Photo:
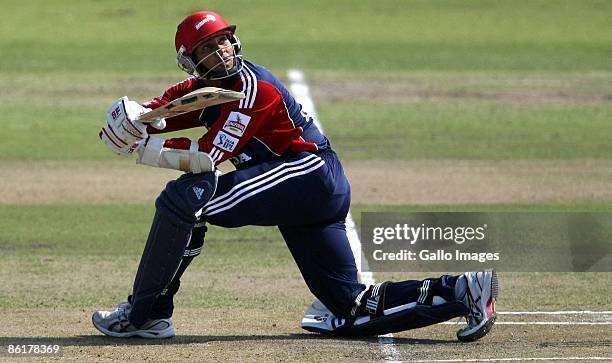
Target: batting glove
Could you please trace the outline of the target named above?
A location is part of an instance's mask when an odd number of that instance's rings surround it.
[[[107,119],[106,124],[102,129],[100,133],[100,138],[109,149],[116,154],[123,156],[130,156],[145,141],[148,136],[146,125],[137,120],[137,117],[150,110],[133,101],[131,101],[125,96],[116,101],[107,111]]]

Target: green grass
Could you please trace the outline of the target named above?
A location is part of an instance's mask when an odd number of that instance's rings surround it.
[[[189,1],[162,3],[151,6],[145,1],[37,1],[23,2],[3,1],[3,12],[8,15],[0,26],[1,69],[7,72],[28,72],[45,73],[61,70],[104,73],[109,71],[142,72],[164,72],[173,67],[173,37],[177,23],[188,13],[206,7],[220,11],[233,23],[237,23],[247,55],[274,68],[347,69],[354,71],[373,71],[372,67],[387,71],[406,70],[612,70],[612,64],[607,60],[612,50],[612,27],[607,16],[612,10],[612,4],[605,1],[533,1],[529,2],[451,1],[408,1],[390,0],[357,2],[348,0],[328,2],[318,0],[295,3],[279,0],[255,3],[246,0],[230,2],[212,1],[205,4]]]
[[[2,143],[0,147],[3,155],[0,159],[9,160],[27,159],[32,160],[68,160],[109,158],[110,154],[98,137],[106,111],[97,109],[41,106],[32,105],[26,109],[19,106],[5,106],[1,107],[5,119],[3,123],[4,130],[1,137]],[[30,146],[24,149],[24,145]]]
[[[483,102],[430,103],[424,102],[417,104],[394,104],[382,106],[371,104],[340,104],[319,106],[319,113],[335,148],[341,151],[341,156],[352,159],[530,159],[612,158],[612,128],[610,124],[612,109],[610,105],[595,106],[513,105]]]
[[[412,1],[390,0],[356,2],[351,0],[290,2],[277,0],[267,2],[233,1],[151,3],[144,1],[4,1],[0,28],[0,86],[3,102],[0,106],[0,160],[89,160],[114,158],[96,138],[107,106],[124,93],[139,101],[157,95],[163,88],[185,76],[175,67],[173,38],[177,22],[186,15],[205,6],[220,11],[238,28],[247,58],[259,62],[283,76],[288,68],[303,68],[311,80],[338,79],[403,82],[451,92],[522,90],[535,86],[524,78],[545,80],[542,90],[552,83],[554,92],[590,97],[611,94],[612,25],[609,20],[612,3],[604,1],[498,1]],[[420,158],[469,159],[537,159],[612,158],[609,102],[566,104],[540,103],[528,105],[468,98],[456,101],[408,103],[402,102],[316,102],[328,135],[344,159],[416,159]],[[117,271],[117,281],[129,281],[148,232],[153,213],[153,204],[100,205],[76,204],[48,205],[0,205],[0,245],[6,259],[3,273],[12,269],[34,279],[45,275],[69,279],[72,272],[91,276],[97,268],[106,273]],[[250,227],[230,230],[211,228],[207,240],[210,256],[206,269],[213,274],[222,274],[229,267],[282,276],[292,262],[276,229]],[[353,213],[358,221],[362,211],[467,210],[553,210],[610,211],[611,205],[605,202],[555,205],[354,206]],[[94,288],[68,298],[67,305],[98,303]],[[27,303],[28,290],[21,288],[17,299],[0,295],[0,307]],[[62,296],[47,287],[45,304],[52,307]],[[213,296],[219,307],[231,299],[228,292]],[[126,286],[114,284],[110,291],[119,292]],[[249,257],[236,264],[235,255]],[[56,286],[41,278],[46,287]]]
[[[130,286],[145,242],[153,212],[153,206],[138,204],[121,205],[0,205],[0,244],[3,254],[3,263],[0,272],[7,291],[0,295],[0,308],[44,308],[98,306],[110,305],[123,298]],[[273,303],[282,310],[304,305],[307,292],[287,248],[275,228],[252,227],[225,229],[212,226],[208,232],[202,257],[197,259],[186,278],[187,289],[177,298],[182,307],[247,309]],[[584,203],[572,204],[532,205],[528,204],[484,205],[385,206],[357,205],[352,208],[353,217],[359,223],[361,212],[468,211],[573,211],[612,212],[612,203]],[[600,284],[590,304],[608,305],[605,284]],[[272,282],[286,286],[288,290],[275,292],[273,297],[257,289]],[[99,290],[104,288],[105,294],[101,295]],[[254,288],[245,288],[242,283]],[[96,274],[103,274],[96,280]]]
[[[44,255],[132,255],[141,253],[148,234],[154,211],[153,201],[151,204],[119,204],[99,205],[77,204],[55,205],[14,205],[0,204],[0,242],[4,253],[28,254],[33,249]],[[250,227],[234,229],[223,229],[211,226],[210,233],[215,241],[240,243],[245,242],[267,242],[277,239],[276,228]]]
[[[153,216],[154,208],[152,204],[119,204],[99,205],[77,204],[51,205],[14,205],[0,204],[0,244],[4,255],[75,256],[120,256],[137,257],[143,249]],[[393,206],[353,205],[352,214],[358,224],[362,212],[460,211],[503,212],[515,211],[530,212],[572,211],[591,212],[612,212],[612,203],[583,202],[571,204],[509,204],[487,205],[433,205],[429,206],[407,205]],[[260,256],[256,246],[278,245],[284,242],[275,227],[248,227],[228,229],[211,226],[207,235],[207,242],[218,244],[219,254],[231,259],[234,253],[247,256],[253,254]],[[222,267],[224,259],[220,259],[217,263]]]
[[[105,109],[98,107],[81,107],[75,108],[64,106],[41,106],[33,105],[25,109],[19,106],[0,106],[0,111],[6,119],[2,121],[4,129],[2,134],[0,148],[0,160],[99,160],[104,159],[117,160],[116,156],[110,152],[99,139],[98,134],[105,120]],[[196,139],[204,133],[204,129],[195,130],[166,134],[166,138],[186,135]]]
[[[111,305],[124,298],[130,287],[147,237],[154,211],[152,204],[92,205],[0,205],[0,246],[3,256],[0,278],[6,290],[0,297],[0,308],[22,308],[73,307]],[[203,253],[207,257],[196,260],[188,281],[192,284],[205,284],[204,290],[194,289],[180,299],[182,305],[210,308],[249,308],[273,303],[288,307],[305,305],[295,299],[304,299],[281,291],[273,297],[259,290],[236,290],[235,284],[242,280],[260,282],[263,287],[270,279],[280,284],[288,279],[305,294],[305,287],[292,281],[299,278],[299,274],[280,235],[275,228],[251,227],[224,229],[210,226]],[[213,288],[215,294],[203,294]],[[101,296],[100,289],[106,292]]]
[[[5,290],[0,296],[0,308],[49,308],[106,306],[115,303],[129,291],[154,211],[151,205],[132,204],[128,205],[0,205],[0,243],[4,259],[0,271]],[[251,309],[273,304],[280,311],[301,309],[310,299],[299,273],[279,233],[273,228],[252,227],[229,229],[211,227],[207,235],[202,257],[197,258],[183,282],[186,287],[177,299],[180,307]],[[384,206],[362,205],[353,206],[352,213],[358,223],[361,212],[468,211],[574,211],[611,212],[611,203],[583,203],[573,205],[567,204],[533,205],[529,204],[485,205]],[[597,289],[588,292],[592,298],[584,304],[593,307],[606,308],[610,303],[606,281],[612,274],[600,274],[594,285]],[[581,291],[578,282],[590,278],[588,274],[556,274],[553,278],[556,284],[570,279],[576,295]],[[570,306],[566,300],[548,296],[545,300],[555,308]],[[265,286],[285,286],[286,288],[267,293]],[[524,289],[541,284],[540,280],[513,289]],[[393,274],[394,279],[405,279],[407,274]],[[519,281],[532,275],[506,274],[519,277]],[[519,299],[515,306],[527,306]],[[408,274],[421,279],[422,274]],[[511,295],[505,301],[514,301]]]
[[[231,22],[237,23],[246,55],[283,75],[288,68],[303,68],[311,78],[382,79],[436,87],[451,93],[510,90],[520,92],[534,87],[534,83],[522,83],[524,75],[556,85],[548,92],[592,97],[612,94],[611,72],[612,26],[607,15],[612,11],[612,3],[604,1],[517,2],[457,1],[309,1],[297,3],[278,0],[257,4],[245,0],[234,2],[211,1],[206,6],[223,12]],[[96,138],[107,106],[124,93],[139,101],[152,97],[183,76],[174,65],[173,37],[177,22],[187,14],[205,5],[190,0],[150,6],[146,1],[9,1],[2,2],[6,16],[0,24],[0,85],[4,101],[0,108],[3,131],[0,135],[0,160],[82,160],[114,158]],[[348,159],[392,158],[501,159],[526,158],[556,159],[612,157],[610,119],[612,114],[609,102],[561,106],[552,104],[516,105],[470,99],[460,102],[448,101],[418,104],[369,102],[335,103],[317,102],[322,118],[333,144]]]
[[[344,159],[574,159],[579,158],[612,159],[612,128],[610,124],[612,105],[517,105],[475,101],[442,103],[426,102],[414,104],[393,103],[388,105],[341,103],[319,105],[319,113],[331,142]],[[0,160],[86,160],[115,158],[99,140],[97,135],[103,121],[105,109],[86,105],[80,107],[32,105],[26,109],[18,106],[0,106],[4,119],[0,147]],[[205,132],[202,128],[164,136],[169,137],[181,135],[197,138]]]

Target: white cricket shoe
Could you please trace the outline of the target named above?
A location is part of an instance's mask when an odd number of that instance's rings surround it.
[[[315,299],[311,306],[307,309],[301,322],[301,327],[308,331],[326,334],[331,333],[336,329],[346,323],[345,319],[338,318],[321,302],[317,299]]]
[[[174,336],[175,332],[171,318],[165,319],[150,319],[142,326],[138,328],[131,324],[128,318],[129,311],[131,310],[131,306],[128,302],[124,302],[117,305],[117,308],[113,311],[96,311],[92,316],[92,321],[95,328],[106,335],[113,337],[122,337],[120,338],[137,337],[155,339],[169,338]]]
[[[457,332],[457,338],[461,341],[467,342],[477,340],[483,337],[491,331],[496,319],[496,312],[495,305],[499,288],[497,275],[494,269],[477,272],[467,272],[463,275],[466,279],[467,285],[465,296],[463,300],[471,311],[466,317],[468,326]]]

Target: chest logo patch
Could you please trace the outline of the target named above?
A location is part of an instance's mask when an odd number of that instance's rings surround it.
[[[243,114],[239,112],[231,112],[228,117],[222,129],[236,136],[241,137],[244,133],[250,121],[251,117]]]
[[[219,131],[214,140],[213,143],[215,146],[228,152],[232,152],[237,146],[239,141],[238,138],[234,137],[222,131]]]

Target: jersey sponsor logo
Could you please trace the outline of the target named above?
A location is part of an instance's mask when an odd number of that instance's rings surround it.
[[[238,138],[233,137],[230,135],[222,131],[219,131],[219,132],[216,136],[213,142],[213,144],[219,148],[224,150],[228,152],[232,152],[237,146],[239,141]]]
[[[212,21],[212,22],[216,21],[216,17],[210,14],[207,15],[207,16],[195,25],[195,29],[197,30],[201,30],[199,29],[208,22]]]
[[[250,121],[251,117],[243,114],[239,112],[231,112],[222,129],[236,136],[241,137],[244,133]]]
[[[248,155],[244,153],[242,153],[229,159],[231,163],[236,166],[245,162],[252,160],[252,158]]]

